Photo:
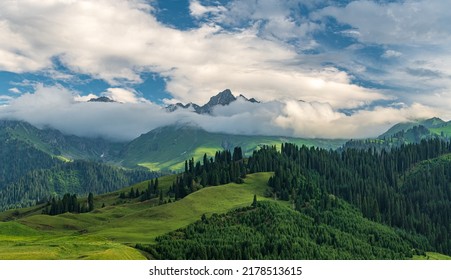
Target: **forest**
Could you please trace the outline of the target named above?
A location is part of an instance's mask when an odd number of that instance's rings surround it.
[[[15,208],[25,207],[49,201],[53,197],[67,193],[86,195],[91,192],[97,194],[111,192],[136,183],[156,177],[159,174],[141,170],[127,170],[109,166],[104,164],[88,161],[76,160],[72,162],[56,162],[53,167],[45,169],[36,169],[27,172],[16,181],[7,185],[0,190],[0,209]]]
[[[365,219],[358,211],[348,204],[337,199],[333,201],[333,206],[320,214],[320,218],[310,216],[269,201],[255,203],[251,206],[238,209],[222,215],[214,214],[210,217],[202,216],[201,220],[187,227],[157,238],[157,244],[148,246],[139,244],[135,247],[147,251],[159,259],[224,259],[228,260],[241,259],[368,259],[409,259],[414,254],[421,254],[426,241],[420,237],[407,234]]]
[[[388,151],[371,148],[366,150],[349,148],[339,151],[302,147],[287,143],[282,145],[280,152],[274,147],[265,146],[254,152],[252,156],[244,160],[240,156],[234,157],[228,152],[218,152],[215,158],[196,164],[192,161],[187,162],[186,171],[174,182],[173,190],[183,190],[182,194],[175,193],[177,199],[193,191],[196,187],[213,186],[217,183],[233,182],[248,173],[265,172],[271,171],[275,173],[269,180],[266,195],[276,200],[287,201],[296,211],[313,219],[314,223],[334,223],[334,212],[339,204],[349,214],[356,209],[364,219],[389,227],[405,237],[412,236],[405,240],[415,240],[413,248],[421,250],[431,250],[447,254],[451,253],[450,227],[451,209],[451,160],[447,154],[451,153],[451,144],[437,139],[428,139],[416,144],[401,145]],[[152,252],[165,258],[201,258],[205,256],[193,255],[196,250],[170,255],[180,249],[170,249],[171,245],[164,239],[179,237],[183,240],[181,247],[190,248],[188,240],[197,246],[204,242],[214,242],[213,237],[208,237],[208,241],[193,242],[192,238],[205,238],[187,234],[193,230],[189,228],[180,233],[159,239],[158,245],[151,248]],[[260,258],[266,249],[254,248],[250,258]],[[366,255],[353,252],[350,256],[357,258],[378,258],[382,255]],[[227,235],[227,231],[236,229],[241,221],[228,223],[232,228],[224,230],[223,234]],[[207,257],[223,257],[202,247],[201,252],[207,251]],[[243,235],[254,235],[251,229],[243,229]],[[230,253],[226,258],[238,257],[237,253]],[[286,257],[281,255],[271,255],[270,259]],[[349,225],[350,221],[343,219],[343,225]],[[386,237],[384,246],[388,247],[390,243]],[[402,256],[410,256],[404,250]],[[333,226],[341,229],[340,223]],[[199,232],[209,232],[206,228]],[[318,229],[311,229],[318,234]],[[399,240],[394,243],[403,244]],[[221,166],[220,170],[214,167]],[[348,235],[349,240],[354,239]]]

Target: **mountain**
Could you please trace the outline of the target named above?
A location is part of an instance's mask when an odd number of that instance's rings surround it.
[[[183,109],[191,109],[195,112],[199,114],[211,114],[213,110],[216,106],[225,106],[235,101],[239,98],[241,98],[247,102],[256,103],[260,102],[253,98],[249,99],[244,96],[245,95],[240,95],[238,98],[233,95],[230,89],[227,89],[211,97],[209,101],[205,104],[201,106],[193,103],[184,104],[180,103],[172,104],[166,107],[166,111],[172,112],[180,108]]]
[[[420,120],[413,122],[398,123],[377,138],[381,139],[391,137],[402,131],[407,131],[411,129],[416,126],[422,126],[428,129],[435,128],[439,128],[447,125],[448,124],[439,118],[430,118],[432,119]]]
[[[379,151],[383,149],[387,150],[407,144],[419,143],[423,140],[434,139],[440,139],[444,141],[449,141],[451,137],[451,121],[446,122],[438,118],[433,118],[429,119],[421,120],[416,121],[396,124],[378,137],[374,138],[355,140],[349,140],[342,148],[348,148],[365,149],[374,148]]]
[[[100,96],[102,97],[95,98],[91,98],[91,99],[87,101],[90,102],[103,102],[108,103],[117,102],[112,99],[109,99],[111,98],[104,96]]]
[[[189,109],[191,106],[192,110],[192,111],[196,112],[199,110],[200,106],[196,104],[192,103],[184,104],[180,103],[176,103],[176,104],[167,105],[166,110],[170,112],[174,112],[176,110],[180,108],[185,109]]]
[[[237,100],[236,99],[235,97],[228,88],[222,92],[219,93],[215,96],[211,97],[209,101],[198,109],[198,110],[195,111],[200,114],[211,114],[212,111],[215,106],[220,106],[218,105],[225,106]]]
[[[14,208],[26,207],[34,205],[38,202],[43,201],[55,196],[61,196],[66,193],[81,195],[86,195],[91,192],[95,194],[100,194],[113,191],[130,185],[139,182],[156,177],[159,174],[149,172],[145,170],[128,170],[94,162],[76,160],[71,162],[58,162],[52,167],[45,169],[32,169],[9,184],[0,185],[0,210]]]
[[[92,160],[105,162],[112,161],[119,153],[124,144],[110,141],[100,138],[92,138],[80,137],[73,135],[66,135],[56,129],[46,128],[40,129],[28,123],[20,121],[0,120],[0,134],[9,139],[14,139],[50,155],[55,156],[69,160],[76,159]]]
[[[234,147],[238,146],[242,147],[244,154],[249,156],[254,151],[265,145],[274,145],[279,146],[285,142],[291,142],[299,145],[314,146],[330,149],[336,149],[346,141],[338,139],[333,140],[327,139],[305,139],[285,137],[269,136],[258,136],[236,135],[208,132],[201,128],[190,124],[180,124],[157,128],[140,136],[126,145],[119,156],[123,165],[132,168],[138,165],[146,167],[152,170],[179,170],[183,169],[185,160],[193,158],[200,161],[205,153],[209,157],[214,157],[217,150],[233,150]]]
[[[25,155],[20,157],[30,162],[30,166],[49,168],[59,160],[67,161],[76,160],[86,160],[106,163],[129,168],[146,167],[151,170],[160,170],[173,171],[182,169],[184,161],[191,158],[200,159],[206,153],[209,157],[213,157],[216,151],[226,149],[232,150],[235,146],[242,146],[246,155],[250,155],[255,150],[264,145],[281,145],[281,143],[289,141],[301,145],[315,146],[335,149],[343,144],[345,140],[309,139],[302,139],[286,137],[233,135],[222,133],[211,133],[191,124],[179,124],[157,128],[127,143],[119,143],[100,138],[88,138],[65,134],[57,130],[49,128],[40,129],[26,122],[2,120],[0,124],[0,134],[4,138],[2,152],[7,159],[13,153],[18,155],[20,149],[31,149],[35,155],[31,156],[41,159],[37,162]],[[0,172],[9,173],[11,178],[16,178],[24,173],[11,172],[11,169],[22,170],[14,167],[8,168],[6,164]],[[225,103],[228,99],[218,98],[213,102]],[[48,162],[42,158],[47,158],[52,164],[43,164]],[[10,145],[9,149],[4,145]]]
[[[61,195],[65,192],[72,192],[78,194],[84,194],[91,191],[95,193],[107,192],[156,175],[147,171],[127,171],[122,168],[110,166],[100,163],[112,159],[122,146],[122,144],[112,143],[102,139],[91,139],[65,135],[55,129],[39,129],[25,122],[2,120],[0,124],[0,209],[32,205],[38,201],[54,195]],[[75,159],[85,159],[79,162]]]
[[[55,167],[59,160],[40,149],[35,148],[32,144],[14,136],[8,128],[8,125],[13,125],[17,124],[6,121],[2,121],[0,124],[0,189],[9,184],[14,182],[32,170],[37,169],[45,169]]]

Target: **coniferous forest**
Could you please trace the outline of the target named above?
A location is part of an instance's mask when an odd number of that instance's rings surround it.
[[[217,153],[216,158],[195,164],[191,161],[187,162],[185,172],[174,182],[173,190],[184,190],[182,194],[175,192],[177,199],[195,190],[195,186],[201,187],[232,182],[248,173],[273,171],[274,175],[269,179],[266,195],[277,200],[288,201],[299,214],[298,221],[274,229],[270,225],[285,224],[273,216],[284,215],[278,207],[259,203],[257,209],[241,209],[223,216],[203,217],[201,221],[187,228],[160,238],[157,245],[144,248],[163,258],[253,258],[286,258],[292,244],[307,243],[319,245],[311,247],[309,256],[292,256],[292,258],[386,258],[411,257],[412,252],[406,248],[437,251],[449,255],[451,251],[451,202],[451,162],[447,154],[451,153],[451,143],[430,138],[417,144],[407,144],[390,150],[362,149],[346,149],[339,151],[302,147],[287,143],[279,151],[274,147],[265,146],[244,161],[241,157],[232,157],[229,152]],[[298,238],[296,233],[303,237],[302,241],[285,240],[283,244],[278,243],[279,230],[286,231],[283,238]],[[383,225],[380,232],[371,232],[372,222]],[[377,243],[383,243],[384,250],[377,250]],[[270,247],[276,240],[277,247]],[[309,225],[311,229],[301,233]],[[331,248],[342,248],[336,252]],[[350,241],[353,245],[345,244]],[[372,249],[366,248],[370,244]]]
[[[79,160],[65,163],[57,161],[53,162],[53,168],[37,169],[26,172],[17,181],[7,184],[4,188],[0,189],[0,209],[15,208],[31,206],[37,203],[44,202],[59,194],[71,193],[85,195],[91,192],[97,194],[115,191],[119,189],[157,176],[156,173],[140,170],[126,170],[94,162]]]
[[[148,252],[160,259],[288,259],[406,259],[411,258],[413,254],[419,254],[428,242],[420,237],[397,231],[368,220],[362,217],[357,210],[345,202],[334,200],[333,206],[314,217],[292,210],[273,202],[258,202],[246,208],[241,208],[222,215],[214,215],[208,218],[204,216],[197,222],[187,227],[157,238],[157,244],[153,246],[138,245],[137,247]]]

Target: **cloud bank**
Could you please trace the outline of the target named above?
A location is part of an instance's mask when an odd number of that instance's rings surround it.
[[[91,137],[101,137],[121,141],[130,140],[157,127],[183,122],[195,124],[211,132],[222,132],[234,134],[253,135],[270,135],[315,138],[354,138],[376,136],[395,123],[414,119],[432,117],[435,112],[430,108],[418,104],[398,109],[378,107],[369,111],[361,110],[349,116],[334,110],[330,104],[317,102],[308,102],[289,99],[259,103],[250,103],[241,98],[227,106],[217,106],[211,115],[200,115],[190,111],[181,109],[171,113],[161,106],[146,102],[134,102],[135,98],[130,98],[132,102],[120,103],[80,102],[77,94],[62,87],[47,87],[39,85],[34,93],[25,94],[14,100],[7,106],[0,107],[0,119],[14,119],[26,121],[39,127],[51,127],[68,134]]]

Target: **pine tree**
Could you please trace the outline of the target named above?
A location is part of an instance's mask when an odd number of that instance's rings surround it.
[[[94,197],[92,193],[89,193],[87,202],[88,204],[88,211],[90,212],[94,210]]]
[[[160,205],[163,204],[164,197],[163,196],[163,190],[160,190],[159,199],[159,203]]]
[[[254,194],[253,201],[251,206],[255,208],[257,205],[257,198],[256,194]]]

